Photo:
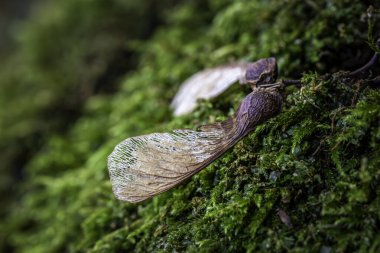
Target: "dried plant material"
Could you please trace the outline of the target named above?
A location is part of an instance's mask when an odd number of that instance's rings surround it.
[[[108,167],[114,194],[118,199],[133,202],[139,202],[165,191],[179,184],[208,165],[224,153],[258,125],[279,113],[281,109],[282,100],[281,96],[276,89],[254,89],[242,102],[233,117],[223,122],[202,126],[198,131],[188,130],[175,130],[170,133],[157,133],[129,138],[118,144],[108,158]]]
[[[272,57],[270,58],[261,59],[253,63],[248,63],[246,68],[245,75],[245,79],[243,84],[248,84],[250,85],[252,89],[259,87],[264,84],[272,84],[276,81],[278,72],[276,58]]]
[[[175,117],[192,112],[195,108],[199,99],[209,99],[218,96],[230,87],[234,83],[238,81],[242,84],[249,84],[254,87],[263,83],[272,83],[275,81],[277,74],[277,67],[275,58],[265,58],[252,63],[238,63],[216,67],[217,68],[208,69],[197,73],[192,76],[183,83],[173,100],[170,106],[173,108]]]
[[[279,217],[282,223],[286,225],[288,228],[292,228],[293,227],[290,216],[283,210],[279,208],[277,210],[277,214]]]

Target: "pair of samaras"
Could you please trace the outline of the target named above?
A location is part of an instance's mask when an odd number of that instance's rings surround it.
[[[175,114],[178,115],[190,112],[196,107],[197,100],[201,98],[209,98],[217,96],[238,80],[243,84],[249,84],[253,87],[253,91],[245,97],[233,116],[225,121],[200,127],[198,131],[190,130],[175,130],[170,133],[157,133],[129,138],[118,144],[108,158],[108,167],[113,191],[118,199],[133,202],[139,202],[165,191],[179,184],[207,166],[223,154],[257,126],[281,112],[282,98],[276,88],[256,88],[257,86],[274,82],[277,74],[276,62],[274,58],[267,58],[253,63],[235,64],[223,66],[203,71],[193,76],[184,83],[175,97],[172,104]]]

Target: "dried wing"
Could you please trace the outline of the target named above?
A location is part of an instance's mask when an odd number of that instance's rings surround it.
[[[177,116],[189,113],[196,107],[198,99],[209,99],[217,96],[229,88],[234,83],[240,80],[244,83],[245,73],[247,63],[235,63],[237,64],[226,65],[202,71],[195,74],[185,81],[180,88],[173,100],[171,106],[174,110],[174,115]]]
[[[225,134],[223,129],[215,127],[207,131],[177,130],[170,133],[157,133],[129,138],[117,145],[111,154],[108,159],[108,166],[113,189],[114,193],[119,199],[131,202],[137,202],[142,201],[169,189],[185,180],[206,166],[231,146],[225,138]]]

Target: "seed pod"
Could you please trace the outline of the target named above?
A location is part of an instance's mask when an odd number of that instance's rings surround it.
[[[259,87],[263,84],[271,84],[275,82],[276,81],[278,72],[277,67],[277,63],[275,58],[271,57],[271,58],[262,59],[257,61],[253,63],[248,63],[245,72],[245,83],[251,85],[252,89]]]
[[[179,184],[204,168],[219,157],[257,126],[279,113],[281,109],[282,98],[276,89],[254,89],[242,102],[233,117],[221,122],[200,127],[197,131],[189,130],[175,130],[170,133],[157,133],[129,138],[118,144],[108,158],[108,167],[113,190],[118,199],[133,202],[139,202],[165,191]]]
[[[174,115],[177,116],[189,113],[194,110],[197,104],[197,100],[202,99],[209,99],[218,96],[230,87],[234,83],[238,81],[242,84],[249,84],[254,88],[262,84],[273,83],[277,77],[277,66],[275,58],[271,58],[261,59],[255,62],[249,63],[238,63],[220,66],[215,68],[209,69],[196,73],[184,82],[175,96],[171,104],[174,111]]]

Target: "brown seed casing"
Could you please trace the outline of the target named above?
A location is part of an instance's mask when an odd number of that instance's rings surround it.
[[[252,63],[248,63],[246,69],[245,73],[245,77],[246,83],[250,84],[252,88],[253,89],[257,87],[260,87],[261,84],[271,84],[275,82],[276,81],[278,72],[276,59],[273,57],[269,58],[264,58]]]

